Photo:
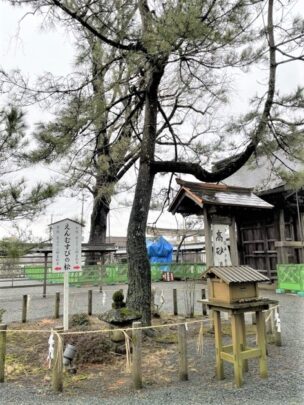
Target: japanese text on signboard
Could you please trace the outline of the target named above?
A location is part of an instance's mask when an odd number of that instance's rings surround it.
[[[73,221],[69,220],[66,220],[53,224],[53,270],[57,272],[73,271],[77,271],[81,270],[81,225]]]
[[[214,265],[217,266],[231,266],[231,260],[226,237],[226,229],[227,229],[226,225],[218,224],[213,224],[213,238],[214,260]]]

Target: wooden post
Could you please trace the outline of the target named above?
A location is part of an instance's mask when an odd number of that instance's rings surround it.
[[[265,328],[265,321],[264,314],[262,311],[258,311],[257,313],[256,311],[257,332],[257,343],[258,347],[261,351],[261,355],[259,359],[260,372],[260,376],[263,378],[267,378],[268,376],[267,364],[266,349]]]
[[[234,368],[234,378],[236,386],[239,387],[242,385],[243,381],[243,362],[241,359],[241,334],[242,336],[241,328],[240,315],[238,314],[232,314],[231,317],[231,322],[232,340],[234,360],[233,364]]]
[[[284,211],[282,208],[279,213],[279,229],[280,241],[285,241],[285,220]]]
[[[179,365],[179,380],[182,381],[187,381],[188,379],[188,370],[187,349],[187,343],[186,332],[186,328],[184,324],[180,325],[178,325],[178,343]]]
[[[70,272],[66,271],[64,273],[64,285],[63,304],[63,323],[64,331],[68,331],[69,327],[69,273]]]
[[[279,227],[280,241],[285,241],[285,220],[284,211],[282,208],[279,213]],[[286,248],[282,246],[278,248],[277,247],[278,255],[278,263],[280,264],[284,264],[288,263],[288,253],[287,248]]]
[[[246,350],[246,332],[245,317],[244,313],[242,313],[238,316],[240,316],[241,332],[241,348],[242,350]],[[248,360],[246,359],[244,360],[243,361],[243,370],[246,372],[248,372]]]
[[[300,239],[303,244],[304,240],[304,214],[302,211],[300,214],[300,222],[299,226],[301,227],[300,230],[301,237]],[[303,264],[304,260],[304,248],[302,245],[302,248],[300,250],[301,254],[300,255],[301,261]]]
[[[266,334],[272,335],[274,334],[273,323],[273,314],[271,310],[271,308],[269,308],[269,309],[266,313],[265,324],[265,328]]]
[[[43,298],[47,297],[46,296],[47,277],[47,260],[48,254],[49,253],[45,252],[44,259],[44,271],[43,288]]]
[[[173,311],[174,315],[178,315],[178,310],[177,295],[177,290],[175,287],[173,290]]]
[[[270,318],[270,323],[271,333],[274,337],[275,335],[276,328],[275,323],[275,315],[274,310],[270,308],[271,310],[270,315],[271,313]]]
[[[142,331],[141,329],[137,329],[135,328],[140,328],[142,326],[141,322],[133,322],[132,327],[133,328],[134,328],[132,332],[132,343],[133,347],[132,358],[132,375],[133,385],[135,389],[141,389],[142,387],[142,335]]]
[[[62,392],[63,390],[63,343],[59,341],[60,337],[56,334],[54,334],[54,358],[52,361],[52,386],[55,392]],[[60,328],[61,330],[62,332],[62,328]],[[56,332],[59,333],[59,331]]]
[[[211,226],[211,222],[209,216],[208,210],[206,205],[205,204],[203,208],[204,218],[204,225],[205,241],[206,263],[206,268],[212,267],[214,263],[214,260],[212,247]],[[211,322],[211,330],[212,332],[214,328],[213,319],[213,311],[209,309],[209,318]],[[208,289],[209,293],[210,293],[211,289]],[[209,283],[208,286],[209,288]],[[210,295],[209,298],[210,300]]]
[[[204,216],[204,225],[205,241],[206,261],[206,265],[207,269],[212,266],[213,266],[214,261],[213,256],[212,246],[211,231],[211,223],[209,217],[208,211],[206,206],[205,204],[203,208]]]
[[[57,319],[58,319],[60,315],[59,316],[60,302],[60,292],[56,292],[55,297],[55,303],[54,318]]]
[[[231,219],[231,224],[229,225],[230,245],[231,262],[233,266],[238,266],[239,264],[238,250],[237,245],[236,226],[235,218],[234,215]]]
[[[207,314],[207,305],[203,303],[202,306],[202,313],[205,317]],[[206,299],[206,289],[204,288],[202,289],[201,290],[201,297],[203,300]]]
[[[28,299],[28,295],[23,295],[22,304],[22,323],[26,323],[27,319],[27,313]]]
[[[6,349],[6,335],[7,325],[5,324],[0,324],[0,383],[3,383],[5,379],[5,367]]]
[[[275,340],[276,346],[282,346],[281,331],[280,317],[279,312],[279,307],[277,307],[276,311],[277,309],[278,320],[276,320],[275,329]]]
[[[92,294],[92,290],[88,290],[88,315],[91,316],[92,314],[92,299],[93,301]]]
[[[223,361],[221,358],[222,345],[222,341],[221,322],[220,311],[212,311],[213,312],[214,328],[215,339],[216,357],[216,376],[218,380],[220,380],[224,379],[224,374]]]

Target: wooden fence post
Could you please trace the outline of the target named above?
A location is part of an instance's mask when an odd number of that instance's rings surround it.
[[[63,339],[57,335],[62,329],[61,327],[59,332],[59,329],[56,334],[55,332],[54,335],[54,357],[52,361],[52,386],[55,392],[62,392],[63,390],[63,341],[58,339]]]
[[[60,292],[56,292],[55,297],[55,301],[54,318],[57,319],[58,319],[60,315],[59,316],[60,302]]]
[[[5,366],[6,348],[6,335],[7,325],[5,324],[0,324],[0,383],[3,383],[5,379]]]
[[[177,296],[177,290],[175,287],[173,290],[173,311],[174,315],[178,315],[178,311]]]
[[[91,316],[92,314],[92,302],[93,298],[92,294],[92,290],[88,290],[88,315]]]
[[[277,316],[275,320],[275,340],[276,346],[282,346],[281,331],[281,325],[280,320],[279,307],[276,308],[277,313],[276,311]]]
[[[188,380],[188,371],[187,350],[187,343],[186,332],[186,328],[184,324],[180,325],[178,325],[178,343],[179,365],[179,379],[180,381],[184,381]]]
[[[133,385],[135,389],[141,389],[142,387],[142,368],[141,370],[142,362],[142,331],[141,329],[137,329],[135,328],[140,328],[142,326],[141,322],[133,322],[132,324],[132,328],[134,328],[132,332],[132,344],[133,348],[132,357],[132,373]]]
[[[265,314],[265,326],[266,334],[271,334],[272,336],[274,332],[273,327],[273,320],[272,322],[273,313],[270,307],[269,309]]]
[[[28,295],[23,295],[22,302],[22,323],[26,323],[27,321],[27,315],[28,299]]]
[[[203,303],[202,306],[202,312],[205,317],[207,314],[207,308],[206,304]],[[201,297],[204,301],[206,298],[206,289],[204,288],[202,289],[201,290]]]
[[[47,297],[46,296],[47,280],[47,272],[48,266],[47,268],[48,256],[48,252],[45,252],[44,257],[44,267],[43,284],[43,298]]]

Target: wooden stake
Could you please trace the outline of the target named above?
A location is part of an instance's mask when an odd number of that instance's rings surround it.
[[[259,359],[260,372],[260,376],[263,378],[268,378],[267,361],[266,353],[265,322],[264,314],[262,311],[258,311],[257,313],[256,311],[257,331],[257,343],[258,347],[261,351],[261,355]]]
[[[92,314],[92,302],[93,298],[92,294],[93,292],[92,290],[88,290],[88,315],[91,316]]]
[[[44,270],[43,287],[43,298],[47,297],[46,296],[47,277],[47,268],[48,270],[47,263],[48,254],[49,253],[45,252],[44,261]]]
[[[243,362],[241,358],[241,335],[242,333],[241,328],[240,315],[238,314],[231,314],[231,327],[232,337],[233,353],[234,359],[233,363],[234,369],[234,380],[237,387],[241,386],[243,382]]]
[[[133,322],[132,327],[134,328],[132,332],[132,344],[133,348],[132,357],[132,375],[133,385],[135,389],[141,389],[142,387],[142,334],[142,330],[140,329],[136,329],[136,328],[140,328],[142,326],[141,322]]]
[[[65,271],[64,274],[64,286],[63,309],[63,321],[64,331],[68,331],[69,327],[69,275],[68,271]]]
[[[52,362],[52,386],[55,392],[62,392],[63,390],[63,341],[61,345],[59,344],[59,339],[60,339],[57,334],[54,334],[54,358]]]
[[[221,359],[222,345],[222,338],[221,323],[221,319],[220,312],[218,311],[212,311],[213,312],[214,330],[215,337],[216,359],[216,376],[218,380],[223,380],[224,378],[224,373],[223,360]]]
[[[239,264],[238,249],[237,244],[236,225],[235,218],[234,215],[231,219],[231,223],[229,227],[230,244],[231,260],[233,266],[238,266]]]
[[[186,328],[184,324],[180,325],[178,325],[178,343],[179,365],[179,380],[182,381],[187,381],[188,379],[188,371],[187,350],[187,343],[186,332]]]
[[[281,331],[281,327],[280,323],[276,322],[275,329],[275,340],[276,346],[282,346]],[[277,307],[278,320],[279,319],[280,321],[279,307]]]
[[[6,349],[6,335],[7,325],[5,324],[0,324],[0,383],[3,383],[5,379],[5,367]]]
[[[174,315],[178,315],[178,310],[177,295],[177,290],[175,287],[173,290],[173,311]]]
[[[54,318],[57,319],[58,319],[60,315],[59,316],[60,302],[60,292],[56,292],[55,297],[55,303]]]
[[[240,314],[239,317],[240,317],[241,331],[241,348],[242,350],[246,350],[246,331],[245,316],[244,314]],[[243,360],[243,371],[248,372],[249,368],[248,367],[248,359],[244,359],[246,360]]]
[[[203,303],[202,306],[202,313],[205,317],[207,314],[207,305]],[[205,288],[203,289],[201,289],[201,297],[203,300],[206,299],[206,292]]]
[[[22,304],[22,323],[26,323],[27,319],[27,313],[28,299],[28,295],[23,295]]]
[[[211,225],[211,223],[209,215],[207,206],[204,204],[203,208],[204,216],[204,221],[205,241],[206,262],[206,265],[207,269],[212,266],[213,266],[214,262],[212,246]]]

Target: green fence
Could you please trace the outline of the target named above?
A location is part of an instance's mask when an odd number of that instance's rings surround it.
[[[304,292],[304,264],[279,264],[277,267],[278,284],[278,288],[288,290],[299,292]]]
[[[127,271],[127,264],[109,264],[102,266],[98,265],[94,266],[84,266],[81,272],[69,272],[69,280],[70,284],[79,285],[91,284],[92,285],[119,284],[128,282]],[[161,281],[162,279],[163,269],[165,268],[174,273],[174,279],[178,280],[193,279],[199,279],[201,274],[205,268],[205,264],[199,263],[173,263],[164,265],[163,263],[159,264],[153,263],[151,266],[151,277],[152,281]],[[24,268],[26,278],[43,282],[44,278],[44,271],[43,267],[38,267],[28,266]],[[58,273],[52,272],[50,268],[48,268],[47,275],[47,283],[54,284],[63,283],[63,273]]]

